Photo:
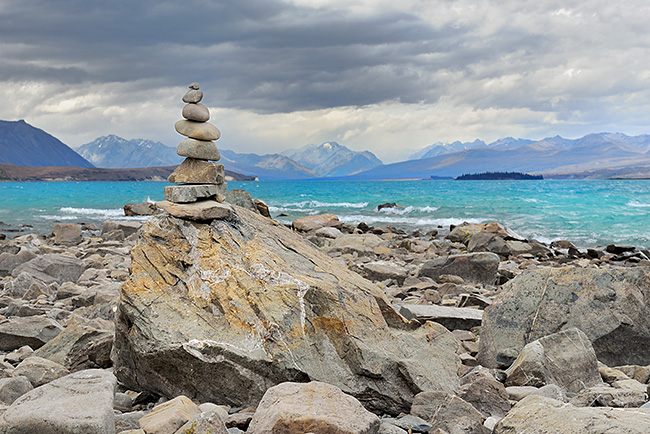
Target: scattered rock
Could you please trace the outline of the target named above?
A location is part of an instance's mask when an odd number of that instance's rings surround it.
[[[466,282],[479,283],[485,285],[494,285],[497,278],[497,271],[499,263],[499,256],[493,253],[473,253],[464,255],[454,255],[445,257],[441,257],[424,263],[419,271],[418,276],[436,279],[441,275],[451,274],[461,277]]]
[[[72,371],[94,368],[104,368],[112,366],[110,355],[113,343],[113,330],[100,329],[93,327],[90,322],[86,324],[70,324],[57,336],[35,351],[34,356],[41,357],[57,363]]]
[[[37,387],[55,380],[70,374],[70,371],[60,364],[47,359],[36,356],[30,356],[21,362],[13,371],[13,375],[26,377],[29,380],[33,387]]]
[[[268,389],[259,405],[247,432],[251,434],[268,434],[284,432],[289,433],[325,433],[330,432],[344,434],[373,434],[377,432],[380,422],[378,417],[363,408],[362,404],[351,396],[344,393],[338,387],[324,383],[313,381],[309,383],[283,383]]]
[[[449,307],[445,306],[429,305],[399,304],[399,311],[406,319],[414,319],[423,323],[427,321],[434,321],[444,326],[450,330],[468,330],[481,325],[483,311],[477,309]]]
[[[45,284],[49,284],[54,282],[61,283],[68,281],[76,282],[79,277],[87,267],[84,262],[74,257],[60,254],[51,253],[36,256],[35,258],[17,267],[13,271],[11,275],[15,277],[24,272],[26,272]]]
[[[532,395],[521,400],[508,414],[505,418],[498,422],[494,430],[494,434],[534,433],[555,434],[644,434],[650,432],[650,412],[641,411],[633,409],[595,408],[582,408],[544,397]]]
[[[152,410],[139,420],[140,427],[148,434],[174,434],[187,422],[200,415],[201,413],[197,405],[188,398],[182,395],[156,406]]]
[[[645,365],[650,359],[650,347],[637,344],[650,339],[650,308],[647,296],[650,292],[650,269],[639,267],[620,269],[609,268],[601,269],[564,267],[540,269],[524,273],[506,283],[500,295],[484,312],[478,358],[482,365],[489,367],[497,367],[500,359],[512,350],[516,354],[528,343],[545,336],[574,327],[585,333],[592,344],[598,359],[609,366],[632,364]]]
[[[112,374],[102,370],[89,370],[78,372],[58,379],[25,393],[12,404],[0,418],[0,425],[5,433],[20,434],[90,433],[97,434],[110,434],[115,432],[115,420],[113,410],[113,398],[116,381]]]
[[[320,215],[306,216],[294,220],[292,224],[292,228],[300,232],[307,232],[322,228],[323,227],[340,227],[342,224],[336,215],[330,214],[322,214]]]
[[[57,223],[53,225],[53,229],[52,234],[55,244],[64,245],[75,245],[80,243],[83,239],[82,229],[81,225],[73,223]]]
[[[159,209],[154,202],[143,202],[139,203],[128,203],[124,205],[124,212],[125,216],[137,216],[152,215],[160,210]]]
[[[26,393],[32,390],[33,386],[27,378],[23,376],[12,376],[14,377],[0,379],[0,403],[7,405],[11,405],[14,401]]]
[[[548,384],[556,384],[565,392],[577,393],[584,388],[602,384],[601,377],[598,370],[598,364],[594,350],[586,335],[578,329],[572,328],[539,339],[530,343],[525,346],[513,364],[507,370],[506,386],[528,386],[541,387]]]
[[[64,328],[55,321],[45,316],[39,315],[40,316],[14,317],[0,321],[0,350],[5,351],[10,351],[27,345],[33,349],[39,348],[49,341],[56,337]]]

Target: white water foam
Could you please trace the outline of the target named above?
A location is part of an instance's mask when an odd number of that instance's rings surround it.
[[[491,219],[465,218],[438,218],[416,217],[407,217],[395,215],[382,216],[350,215],[346,216],[339,216],[339,219],[345,223],[355,224],[355,225],[361,222],[370,223],[397,224],[403,224],[411,226],[441,226],[458,225],[464,222],[473,223],[482,223]]]
[[[409,206],[404,208],[382,208],[379,212],[384,214],[395,215],[400,215],[409,214],[415,212],[425,213],[429,213],[437,211],[441,207],[429,206],[420,207],[414,206]]]
[[[270,211],[273,208],[278,208],[276,209],[291,207],[297,208],[302,211],[305,211],[305,208],[358,208],[364,208],[368,206],[369,202],[323,202],[315,200],[308,200],[308,201],[281,203],[276,206],[269,206]]]
[[[648,203],[641,203],[635,200],[633,201],[631,201],[626,204],[627,206],[637,208],[646,208],[650,207],[650,204]]]
[[[124,210],[120,208],[114,209],[105,209],[87,208],[65,207],[61,207],[60,211],[67,214],[72,214],[92,216],[113,217],[119,217],[124,216]]]

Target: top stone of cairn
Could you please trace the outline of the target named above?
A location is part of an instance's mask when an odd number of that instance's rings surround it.
[[[198,103],[202,100],[203,96],[203,92],[199,90],[199,84],[195,82],[189,85],[190,90],[183,96],[182,101],[186,103]]]

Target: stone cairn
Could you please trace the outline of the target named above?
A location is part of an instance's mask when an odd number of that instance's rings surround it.
[[[165,187],[164,194],[166,201],[158,203],[161,207],[176,217],[198,220],[206,220],[225,217],[230,207],[225,204],[221,204],[225,199],[225,194],[227,187],[225,180],[225,173],[223,163],[214,163],[220,159],[220,153],[214,141],[220,139],[220,132],[218,128],[207,122],[210,117],[208,108],[199,102],[203,99],[203,92],[199,90],[199,83],[192,83],[182,99],[186,104],[182,111],[182,115],[185,119],[177,121],[175,125],[176,131],[186,137],[177,147],[177,154],[186,158],[174,171],[168,178],[169,183],[179,184]]]

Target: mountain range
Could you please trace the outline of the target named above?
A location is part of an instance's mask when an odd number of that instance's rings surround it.
[[[96,139],[79,147],[77,151],[80,155],[97,167],[106,168],[131,168],[154,167],[177,165],[181,163],[184,158],[177,155],[175,149],[158,142],[140,139],[127,140],[115,135],[108,135]]]
[[[328,142],[271,154],[243,154],[221,148],[221,161],[227,170],[263,180],[338,179],[430,179],[456,177],[465,174],[488,172],[522,172],[543,175],[547,178],[594,178],[629,177],[650,178],[650,135],[628,136],[621,133],[597,133],[577,139],[568,139],[558,136],[550,137],[537,141],[507,137],[488,144],[480,140],[469,142],[435,143],[415,153],[406,161],[385,165],[370,151],[356,152],[335,142]],[[114,135],[101,137],[80,147],[79,154],[51,135],[22,121],[0,121],[0,162],[21,166],[57,166],[91,168],[95,166],[102,168],[144,168],[174,166],[182,161],[173,148],[158,142],[143,139],[127,140]]]
[[[266,180],[309,179],[324,177],[352,175],[374,167],[380,166],[382,162],[369,151],[355,152],[335,142],[328,142],[320,145],[310,145],[280,154],[243,154],[225,149],[219,149],[222,156],[220,161],[228,170]],[[130,168],[167,166],[180,164],[184,158],[176,155],[176,150],[161,143],[143,139],[127,140],[115,135],[110,135],[98,138],[78,148],[78,153],[98,167],[107,168]]]
[[[456,177],[466,173],[496,172],[520,172],[542,174],[546,177],[566,177],[567,174],[606,169],[609,176],[617,176],[617,171],[629,172],[632,167],[646,166],[650,165],[650,135],[630,136],[619,133],[598,133],[585,136],[579,139],[567,139],[557,136],[535,141],[507,138],[486,145],[472,141],[473,146],[466,146],[464,150],[427,157],[427,152],[423,153],[421,158],[377,167],[350,177],[352,179],[429,179],[433,177]]]

